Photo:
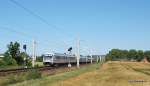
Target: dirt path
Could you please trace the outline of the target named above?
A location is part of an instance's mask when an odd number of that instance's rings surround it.
[[[74,78],[73,78],[63,81],[54,84],[51,86],[150,86],[150,64],[139,63],[135,62],[109,62],[105,64],[99,69],[99,70],[83,74]]]

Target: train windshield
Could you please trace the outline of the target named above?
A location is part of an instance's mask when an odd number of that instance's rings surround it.
[[[46,54],[48,55],[44,55],[43,58],[46,59],[51,59],[52,57],[52,55]]]

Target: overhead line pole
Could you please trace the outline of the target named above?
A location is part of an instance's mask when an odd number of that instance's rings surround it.
[[[36,66],[35,65],[36,55],[35,51],[36,47],[36,43],[34,39],[33,42],[33,48],[32,61],[32,67]]]
[[[81,64],[79,64],[80,56],[80,40],[78,38],[77,43],[77,68],[81,68],[80,67],[79,65]]]
[[[92,59],[93,61],[91,50],[89,50],[91,59],[91,65],[93,62]]]

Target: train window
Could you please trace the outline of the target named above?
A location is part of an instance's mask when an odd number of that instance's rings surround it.
[[[64,59],[65,59],[66,56],[61,57]]]
[[[58,59],[61,59],[61,56],[57,56],[54,58]]]
[[[55,56],[56,59],[65,59],[67,57],[65,56]]]
[[[68,57],[68,59],[73,60],[75,60],[75,57]]]
[[[46,60],[48,60],[53,57],[51,56],[44,56],[45,61]]]

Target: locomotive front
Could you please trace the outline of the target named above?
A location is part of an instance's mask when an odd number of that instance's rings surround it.
[[[49,65],[47,66],[52,65],[53,65],[53,54],[44,54],[43,57],[43,64],[45,65]]]

